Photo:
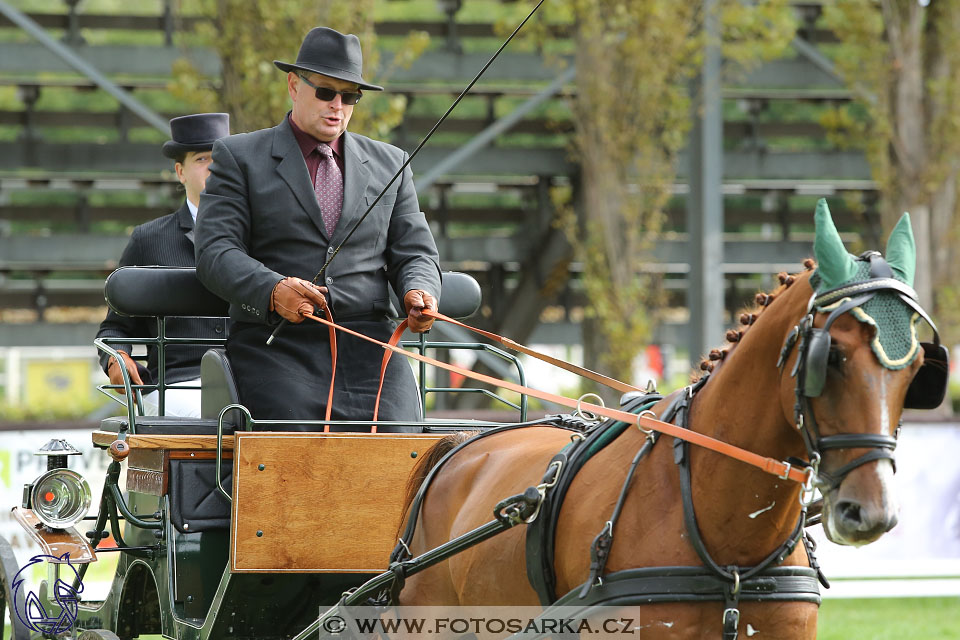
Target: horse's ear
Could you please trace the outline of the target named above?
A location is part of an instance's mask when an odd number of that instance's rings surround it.
[[[823,289],[827,290],[836,288],[852,279],[856,272],[856,268],[853,257],[847,252],[832,219],[826,200],[821,198],[817,204],[815,216],[815,230],[814,252],[818,265],[818,272],[823,282]]]
[[[916,248],[909,213],[905,212],[902,216],[893,230],[888,240],[885,258],[898,277],[908,285],[913,287],[916,263]]]

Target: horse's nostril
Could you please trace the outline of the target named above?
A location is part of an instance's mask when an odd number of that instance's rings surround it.
[[[859,503],[850,501],[842,501],[837,504],[836,512],[845,527],[852,530],[859,529],[863,523],[861,507]]]

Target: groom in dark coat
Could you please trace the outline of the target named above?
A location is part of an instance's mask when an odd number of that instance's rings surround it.
[[[170,120],[171,139],[162,146],[162,153],[173,161],[176,174],[186,193],[186,198],[178,211],[136,227],[120,259],[120,266],[156,266],[193,267],[195,263],[194,250],[195,220],[200,193],[207,178],[213,144],[218,139],[229,134],[229,115],[225,113],[206,113],[183,116]],[[166,384],[199,385],[201,356],[209,347],[180,345],[171,345],[166,348]],[[97,337],[142,338],[156,336],[157,327],[154,319],[122,316],[110,310],[101,325]],[[170,318],[166,326],[167,335],[172,337],[225,338],[226,325],[224,319]],[[158,360],[156,347],[149,347],[147,366],[138,365],[130,356],[130,345],[115,346],[121,355],[134,384],[156,384],[158,380]],[[165,414],[200,417],[199,389],[168,389],[165,398]],[[102,353],[99,361],[113,384],[122,384],[122,375],[116,360]],[[144,395],[145,412],[152,415],[157,413],[157,391]]]
[[[408,158],[407,153],[393,146],[345,131],[362,91],[383,89],[363,80],[359,38],[322,27],[311,30],[302,43],[296,63],[274,62],[287,76],[286,88],[294,106],[276,127],[223,139],[214,146],[211,174],[201,197],[196,247],[198,276],[209,289],[230,302],[231,334],[226,349],[237,380],[240,399],[257,419],[323,419],[332,370],[327,327],[302,317],[316,308],[360,333],[386,340],[392,332],[389,286],[398,293],[413,332],[428,331],[432,321],[420,313],[423,308],[436,309],[440,291],[440,269],[436,245],[418,202],[409,166],[390,187],[348,241],[346,236]],[[383,349],[339,332],[333,419],[369,419],[372,415]],[[379,416],[384,420],[416,420],[421,416],[419,397],[409,363],[402,358],[390,359]],[[319,268],[337,251],[321,282],[311,283]],[[269,347],[265,343],[282,318],[289,321]]]

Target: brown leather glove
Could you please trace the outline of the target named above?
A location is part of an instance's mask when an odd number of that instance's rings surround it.
[[[436,311],[437,307],[436,299],[430,294],[422,290],[410,290],[404,296],[404,305],[408,315],[407,319],[409,329],[415,333],[422,333],[430,330],[435,318],[424,316],[420,311],[425,308]]]
[[[137,365],[130,355],[126,351],[118,351],[124,361],[124,365],[129,373],[131,384],[142,385],[143,383],[138,371]],[[111,358],[108,365],[107,372],[111,384],[118,385],[123,385],[123,378],[119,363],[116,359]],[[121,388],[114,391],[119,394],[124,392]]]
[[[328,307],[324,296],[329,290],[325,287],[319,287],[306,280],[295,277],[287,277],[276,284],[272,292],[270,303],[270,310],[275,311],[282,317],[293,323],[302,323],[304,314],[313,314],[315,305],[324,311]]]

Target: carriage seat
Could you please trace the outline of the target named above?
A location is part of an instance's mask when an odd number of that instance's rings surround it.
[[[144,435],[217,435],[217,419],[211,419],[172,416],[136,416],[136,433]],[[121,428],[128,429],[130,424],[126,415],[106,418],[101,423],[101,431],[119,432]],[[231,434],[236,429],[235,425],[225,426],[224,434]]]
[[[214,348],[207,351],[201,359],[201,417],[205,419],[211,419],[216,422],[222,409],[229,404],[239,404],[239,396],[231,365],[223,348]],[[243,415],[238,411],[230,411],[225,418],[225,428],[228,424],[232,430],[243,420]]]
[[[201,414],[203,418],[216,420],[221,409],[229,404],[240,403],[239,395],[231,366],[224,349],[208,349],[201,361]],[[457,272],[443,272],[442,277],[442,289],[439,310],[443,314],[456,319],[467,318],[479,309],[481,300],[481,291],[478,283],[471,275]],[[402,432],[407,433],[419,433],[424,431],[421,426],[403,426],[383,425],[377,428],[380,433]],[[242,414],[236,411],[234,416],[227,416],[227,421],[234,430],[242,419]],[[390,291],[395,308],[401,308],[391,287]],[[341,431],[354,430],[347,427],[332,426],[331,431]]]
[[[105,299],[110,307],[121,315],[137,317],[163,316],[200,317],[228,317],[229,304],[205,288],[196,277],[196,269],[187,267],[151,267],[129,266],[117,269],[108,276],[104,286]],[[458,272],[442,272],[440,312],[453,318],[464,319],[472,315],[479,309],[481,301],[481,291],[478,283],[471,275]],[[403,309],[392,286],[389,291],[391,300],[395,309]]]
[[[197,278],[195,269],[180,267],[149,267],[131,266],[119,268],[108,276],[104,289],[106,301],[114,311],[127,316],[151,316],[220,317],[229,315],[227,303],[207,290]],[[201,419],[173,417],[137,417],[137,432],[147,434],[216,434],[218,414],[225,405],[239,402],[235,379],[223,348],[212,348],[201,359]],[[464,319],[476,313],[482,303],[479,283],[470,275],[458,272],[443,272],[439,311],[452,318]],[[126,416],[104,420],[102,429],[116,432],[127,420]],[[238,411],[227,417],[226,423],[231,433],[244,417]],[[421,431],[420,427],[384,427],[381,431]],[[390,295],[395,309],[403,309],[391,286]]]
[[[227,405],[239,403],[235,382],[230,364],[223,349],[209,349],[201,359],[201,418],[170,416],[140,416],[136,418],[136,432],[145,435],[216,435],[220,410]],[[104,419],[101,424],[101,430],[113,432],[130,427],[127,415]],[[225,417],[224,434],[232,434],[244,417],[238,412],[232,412]]]

